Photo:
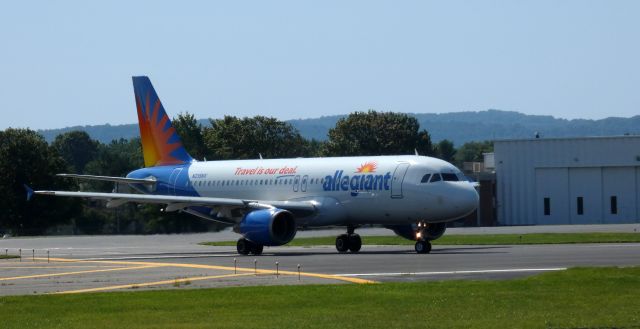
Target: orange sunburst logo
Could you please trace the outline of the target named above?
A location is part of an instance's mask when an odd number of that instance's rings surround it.
[[[373,162],[367,162],[358,167],[356,171],[358,173],[370,173],[375,172],[375,171],[377,168],[377,163],[372,161]]]
[[[165,112],[161,110],[161,106],[160,102],[157,98],[151,108],[152,101],[147,93],[146,101],[142,104],[140,98],[136,98],[142,145],[144,158],[146,167],[161,165],[178,164],[182,161],[173,156],[171,152],[183,146],[180,142],[172,142],[171,140],[175,133],[175,129],[171,126],[167,127],[168,118]]]

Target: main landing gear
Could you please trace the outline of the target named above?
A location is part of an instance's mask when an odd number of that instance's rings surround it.
[[[339,235],[336,239],[335,245],[338,252],[343,253],[349,251],[353,253],[357,253],[361,248],[362,244],[361,237],[357,234],[354,233],[355,227],[348,226],[347,230],[347,234],[343,234]]]
[[[256,255],[261,255],[263,251],[263,245],[255,243],[251,241],[244,238],[240,238],[237,242],[237,252],[242,255],[247,255],[251,254]]]

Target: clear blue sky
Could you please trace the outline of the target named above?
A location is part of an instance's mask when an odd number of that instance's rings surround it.
[[[284,119],[316,117],[372,108],[402,112],[430,112],[477,111],[491,108],[570,118],[628,117],[640,114],[640,1],[440,1],[201,1],[4,1],[0,7],[0,127],[58,128],[72,125],[133,123],[137,121],[130,76],[149,75],[170,115],[187,110],[199,118],[220,117],[226,114],[241,116],[266,115]]]

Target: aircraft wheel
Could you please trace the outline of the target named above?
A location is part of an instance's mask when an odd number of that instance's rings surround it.
[[[252,247],[252,243],[246,239],[244,238],[240,238],[237,242],[237,252],[242,255],[248,255],[251,251]]]
[[[255,244],[254,247],[251,252],[255,255],[261,255],[263,251],[264,246],[260,244]]]
[[[346,252],[349,248],[349,236],[346,234],[340,234],[336,239],[335,245],[338,252]]]
[[[360,251],[362,245],[362,241],[360,236],[357,234],[350,234],[348,238],[348,248],[351,252],[355,253]]]
[[[427,241],[420,240],[415,243],[415,251],[420,254],[428,253],[431,251],[431,247],[432,247],[431,243],[428,241]]]

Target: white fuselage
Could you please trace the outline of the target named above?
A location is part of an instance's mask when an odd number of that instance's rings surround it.
[[[298,219],[300,225],[313,226],[357,224],[382,224],[389,225],[422,222],[440,222],[451,221],[465,216],[477,209],[478,195],[472,183],[468,182],[457,168],[449,163],[435,158],[420,156],[366,156],[364,157],[307,158],[194,162],[184,169],[188,171],[187,183],[199,196],[259,200],[279,200],[312,201],[319,210],[315,215]],[[439,181],[423,181],[426,174],[441,176]]]

